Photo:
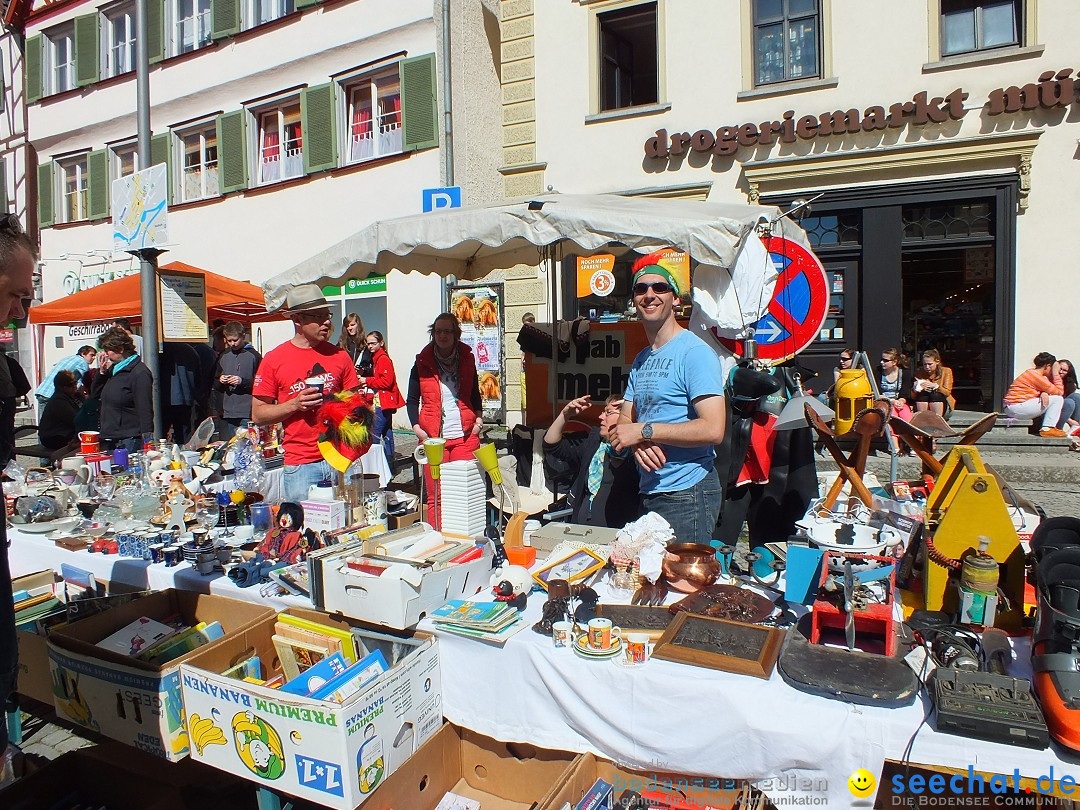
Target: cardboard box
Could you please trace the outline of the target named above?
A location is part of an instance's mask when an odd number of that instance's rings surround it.
[[[623,768],[589,753],[581,755],[569,777],[557,785],[538,810],[561,810],[567,802],[573,809],[599,777],[613,786],[613,798],[616,804],[626,789],[637,792],[648,791],[671,794],[680,798],[692,807],[731,810],[735,808],[773,808],[765,796],[744,781],[719,777],[706,777],[639,771]]]
[[[15,782],[0,792],[1,804],[8,810],[38,810],[42,808],[79,806],[94,807],[107,807],[111,810],[183,810],[185,804],[165,783],[156,781],[146,774],[134,772],[124,767],[124,760],[105,761],[91,753],[92,749],[82,749],[62,755],[41,769]]]
[[[274,616],[188,658],[181,667],[182,696],[193,735],[192,758],[277,791],[341,810],[350,810],[360,804],[442,726],[441,681],[437,638],[424,633],[408,640],[370,631],[356,631],[370,651],[380,650],[392,668],[343,704],[297,696],[218,674],[257,653],[269,675],[281,672],[272,640]],[[287,613],[346,629],[353,629],[347,621],[311,611],[291,609]]]
[[[378,808],[407,808],[411,810],[433,810],[447,791],[479,801],[482,810],[525,810],[545,806],[550,794],[567,781],[577,764],[579,755],[564,751],[541,749],[530,745],[498,742],[470,730],[447,724],[375,792],[373,805]]]
[[[409,512],[396,516],[388,514],[387,518],[388,530],[392,531],[398,529],[404,528],[417,523],[420,519],[420,510]]]
[[[173,761],[187,756],[189,747],[180,690],[180,663],[195,654],[223,642],[239,631],[275,614],[270,608],[224,597],[171,589],[157,592],[54,630],[48,637],[53,703],[59,716],[124,743]],[[156,666],[95,646],[98,642],[142,616],[162,621],[179,614],[187,624],[220,621],[226,636],[163,666]]]
[[[43,703],[52,704],[53,700],[47,645],[45,637],[33,632],[18,630],[16,634],[18,646],[18,662],[16,691],[20,694]],[[14,578],[12,582],[13,591],[28,590],[48,585],[55,586],[56,578],[52,569],[37,572]]]
[[[300,505],[304,510],[304,521],[305,527],[317,532],[326,531],[335,531],[346,526],[346,503],[341,500],[332,500],[330,501],[302,501]]]

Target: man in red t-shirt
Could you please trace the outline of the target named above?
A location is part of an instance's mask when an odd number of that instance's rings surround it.
[[[333,470],[321,455],[317,443],[323,427],[317,420],[317,412],[324,399],[340,391],[358,388],[360,384],[349,354],[328,341],[332,323],[330,307],[316,284],[299,285],[288,293],[284,308],[291,316],[295,331],[293,338],[267,353],[257,369],[252,390],[252,419],[258,426],[282,422],[284,430],[284,488],[286,501],[299,502],[307,499],[310,485],[332,481]]]

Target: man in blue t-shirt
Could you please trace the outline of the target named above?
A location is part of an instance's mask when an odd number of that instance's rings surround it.
[[[674,274],[665,265],[659,252],[640,258],[634,265],[633,300],[650,344],[634,358],[619,424],[611,429],[611,445],[618,451],[630,447],[640,468],[640,489],[645,510],[658,512],[669,522],[679,542],[708,542],[720,512],[722,489],[714,468],[714,446],[722,441],[726,424],[723,372],[717,354],[702,340],[678,324],[674,313],[680,293]]]

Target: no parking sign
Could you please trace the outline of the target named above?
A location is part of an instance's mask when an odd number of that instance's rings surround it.
[[[778,274],[773,295],[764,314],[753,326],[759,359],[776,363],[792,358],[811,344],[817,337],[826,317],[829,300],[829,290],[824,268],[812,253],[797,243],[779,236],[763,239]],[[744,341],[716,335],[717,340],[736,356],[744,356]]]

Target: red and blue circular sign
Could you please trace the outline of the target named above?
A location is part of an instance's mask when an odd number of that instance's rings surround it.
[[[776,363],[795,357],[817,338],[826,318],[830,296],[825,270],[817,258],[800,244],[778,236],[763,239],[778,275],[773,294],[765,313],[753,326],[758,359]],[[734,354],[741,357],[745,349],[744,341],[716,335],[718,341]]]

